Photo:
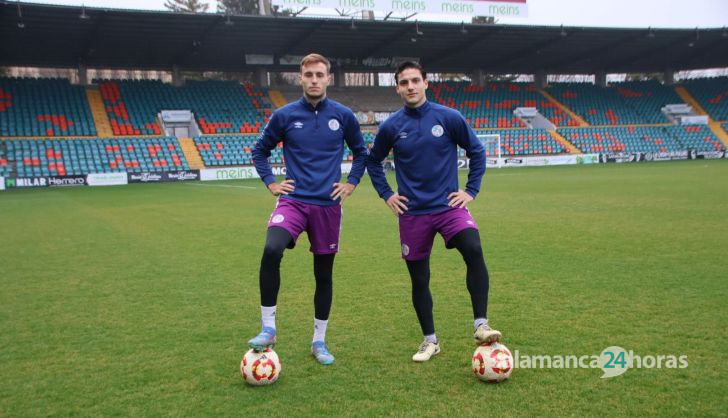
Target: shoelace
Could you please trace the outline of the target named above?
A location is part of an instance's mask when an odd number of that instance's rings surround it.
[[[430,343],[426,341],[422,341],[424,342],[420,345],[418,353],[424,353],[427,349]]]

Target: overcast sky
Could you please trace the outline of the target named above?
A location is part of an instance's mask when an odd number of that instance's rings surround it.
[[[728,0],[527,0],[528,10],[528,18],[501,18],[497,22],[508,24],[572,26],[678,28],[719,28],[728,26]],[[35,0],[31,2],[55,4],[116,8],[147,10],[164,10],[164,0]],[[216,0],[201,0],[210,4],[209,12],[215,12],[217,4]],[[470,20],[467,16],[453,16],[447,20],[453,21]],[[422,20],[440,20],[435,16],[421,16]],[[317,14],[323,13],[318,9]]]

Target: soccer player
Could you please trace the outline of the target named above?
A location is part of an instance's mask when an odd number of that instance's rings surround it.
[[[485,169],[485,150],[462,115],[455,110],[427,101],[425,92],[428,86],[425,71],[417,62],[403,62],[395,72],[396,90],[404,102],[404,107],[393,114],[380,126],[367,161],[367,168],[375,189],[393,213],[398,217],[402,256],[406,263],[412,283],[412,302],[425,339],[411,359],[417,362],[424,362],[440,352],[440,346],[435,333],[432,298],[429,288],[430,275],[429,260],[435,234],[441,234],[448,249],[455,248],[461,253],[466,265],[466,282],[472,305],[476,344],[485,344],[500,340],[501,332],[491,329],[486,315],[489,285],[489,278],[483,256],[477,224],[466,207],[477,196]],[[457,151],[459,145],[470,159],[470,169],[465,190],[459,189]],[[381,163],[389,154],[392,149],[393,153],[398,191],[394,192],[387,182]]]
[[[309,54],[302,59],[300,66],[300,80],[304,97],[275,110],[252,151],[255,168],[272,195],[279,197],[269,220],[266,241],[261,262],[259,280],[261,303],[262,331],[248,342],[249,347],[258,350],[274,346],[277,334],[275,320],[280,282],[280,264],[285,248],[294,248],[298,237],[303,231],[307,232],[313,257],[313,268],[316,285],[314,299],[315,314],[312,353],[319,363],[326,365],[334,363],[334,357],[329,351],[325,339],[333,292],[332,273],[335,255],[338,251],[343,202],[354,190],[364,172],[367,152],[357,119],[351,110],[339,103],[327,98],[326,91],[330,81],[330,62],[319,54]],[[287,178],[280,182],[276,181],[268,161],[271,151],[282,142]],[[347,182],[340,182],[345,142],[354,156]]]

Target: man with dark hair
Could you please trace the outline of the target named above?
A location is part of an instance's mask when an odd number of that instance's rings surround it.
[[[330,62],[319,54],[308,54],[301,62],[300,80],[304,97],[275,111],[252,151],[253,159],[257,172],[272,194],[279,197],[268,222],[268,232],[261,262],[259,281],[261,300],[262,331],[248,342],[249,347],[260,351],[276,343],[277,334],[275,320],[280,280],[280,264],[285,248],[294,248],[298,237],[303,231],[307,232],[313,257],[316,288],[314,298],[315,315],[312,353],[319,363],[326,365],[335,361],[324,341],[333,295],[332,275],[334,259],[338,249],[342,215],[342,203],[354,190],[364,172],[367,152],[357,119],[350,109],[326,97],[326,90],[330,80]],[[267,160],[273,149],[282,142],[286,169],[286,179],[278,184]],[[352,167],[346,183],[340,183],[344,143],[352,150],[353,158]]]
[[[413,357],[415,362],[424,362],[440,352],[440,346],[435,333],[432,297],[429,288],[430,274],[429,259],[435,234],[441,234],[448,249],[455,248],[461,253],[466,265],[466,284],[470,295],[474,319],[474,337],[477,344],[487,344],[501,339],[501,333],[490,328],[487,317],[489,278],[483,256],[477,224],[466,207],[477,196],[485,170],[485,150],[462,115],[455,110],[427,101],[425,92],[428,86],[425,72],[417,62],[403,62],[395,72],[396,90],[404,102],[404,107],[390,116],[380,127],[367,160],[367,168],[373,184],[379,195],[398,218],[402,253],[411,278],[412,288],[412,301],[425,339]],[[457,151],[459,145],[470,159],[470,170],[465,190],[459,189]],[[387,182],[381,164],[391,150],[393,154],[398,191],[394,192]]]

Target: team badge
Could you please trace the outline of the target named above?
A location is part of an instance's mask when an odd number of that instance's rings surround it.
[[[440,125],[434,125],[431,130],[432,135],[436,137],[440,137],[444,134],[444,130],[442,126]]]
[[[278,214],[274,216],[271,221],[276,224],[283,222],[284,218],[284,217],[282,214]]]
[[[402,253],[404,256],[408,256],[410,252],[410,249],[408,245],[404,244],[402,244]]]
[[[340,127],[340,126],[339,122],[335,119],[331,119],[328,123],[328,127],[333,131],[337,131]]]
[[[293,123],[294,127],[294,128],[298,129],[302,129],[303,127],[303,123],[299,121],[297,121]]]

